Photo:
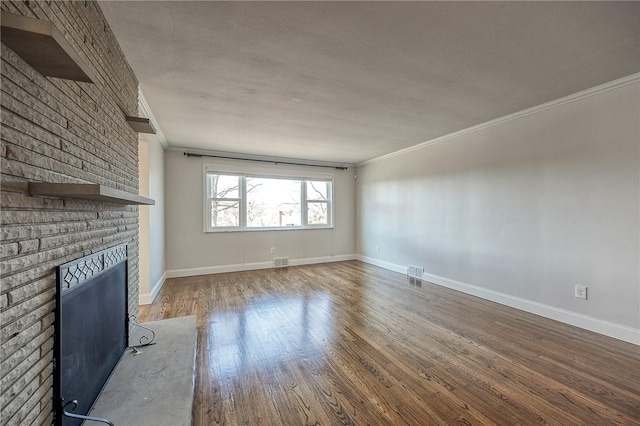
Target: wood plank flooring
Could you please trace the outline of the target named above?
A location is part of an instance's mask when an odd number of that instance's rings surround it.
[[[356,261],[194,277],[167,280],[154,304],[141,307],[142,322],[189,315],[197,315],[198,345],[193,416],[194,426],[217,425],[490,425],[539,424],[562,425],[640,425],[640,351],[639,347],[424,282],[409,282],[406,276]]]

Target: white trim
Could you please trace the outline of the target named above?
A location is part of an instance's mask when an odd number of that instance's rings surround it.
[[[237,264],[215,266],[195,268],[181,269],[170,270],[166,272],[166,278],[175,278],[224,273],[264,269],[268,269],[273,268],[273,261],[260,262]],[[350,254],[348,255],[340,255],[309,258],[290,259],[290,265],[294,266],[345,261],[356,260],[356,255]]]
[[[422,280],[452,289],[521,310],[604,335],[640,346],[640,329],[637,329],[584,315],[563,309],[487,289],[453,280],[424,272]],[[405,274],[407,267],[356,254],[356,259],[361,261],[393,271]]]
[[[355,259],[367,263],[381,267],[385,269],[404,274],[407,272],[407,268],[400,265],[397,265],[392,263],[369,257],[363,256],[358,254]]]
[[[290,259],[290,266],[298,266],[314,264],[329,263],[345,261],[356,260],[356,254],[350,254],[348,255],[337,255],[318,257],[310,258],[306,258]]]
[[[364,161],[355,165],[358,167],[380,161],[404,154],[435,144],[470,133],[517,119],[544,111],[548,109],[556,107],[573,102],[608,91],[616,89],[634,83],[640,82],[640,73],[636,73],[598,86],[597,86],[545,103],[504,116],[473,126],[423,142],[419,144],[387,154]]]
[[[162,146],[166,149],[169,147],[168,143],[153,113],[140,87],[138,87],[138,107],[140,112],[142,116],[146,116],[150,121],[153,127],[156,131],[155,135]]]
[[[157,295],[163,286],[165,281],[167,277],[167,273],[165,272],[156,283],[153,287],[149,293],[139,293],[139,305],[147,305],[152,304]]]

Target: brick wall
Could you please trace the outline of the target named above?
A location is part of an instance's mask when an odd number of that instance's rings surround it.
[[[137,315],[138,287],[138,214],[136,207],[88,201],[28,196],[26,181],[60,182],[92,182],[138,194],[138,165],[137,136],[126,123],[119,105],[131,114],[137,114],[137,81],[106,23],[98,5],[94,2],[2,1],[1,6],[4,11],[52,21],[99,77],[95,85],[43,77],[3,44],[1,48],[1,114],[2,130],[1,134],[0,251],[0,324],[1,335],[0,424],[13,425],[52,424],[52,362],[55,280],[55,266],[123,242],[129,243],[129,311]]]

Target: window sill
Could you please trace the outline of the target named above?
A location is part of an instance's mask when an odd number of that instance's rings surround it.
[[[230,233],[253,232],[261,232],[284,231],[298,231],[321,230],[327,230],[334,229],[334,226],[315,226],[313,227],[288,227],[266,228],[256,228],[236,229],[238,228],[231,229],[229,228],[225,229],[209,230],[205,230],[204,233]]]

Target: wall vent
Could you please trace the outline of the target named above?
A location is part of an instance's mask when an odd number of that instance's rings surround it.
[[[407,274],[408,276],[413,278],[422,279],[424,271],[424,268],[416,266],[410,265],[409,265],[407,269]]]
[[[276,268],[285,268],[289,267],[289,257],[275,257],[277,258],[273,258],[273,267]]]

